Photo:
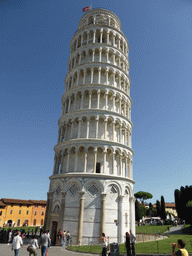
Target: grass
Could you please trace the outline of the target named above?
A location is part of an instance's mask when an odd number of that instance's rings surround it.
[[[162,234],[169,229],[167,228],[173,226],[171,225],[155,226],[150,225],[146,225],[144,226],[136,226],[136,233],[139,233],[137,234],[142,233],[142,234],[145,233],[151,233],[149,234],[154,233],[152,234],[157,233]]]
[[[177,243],[178,238],[179,239],[183,239],[186,243],[186,247],[185,247],[189,253],[192,253],[192,239],[190,235],[170,235],[169,238],[163,239],[163,240],[148,242],[140,243],[136,243],[135,250],[136,248],[136,253],[144,253],[165,254],[172,253],[171,243]],[[101,253],[101,249],[102,250],[100,245],[94,245],[90,246],[89,245],[85,246],[68,246],[68,249],[74,251],[78,252],[91,253],[89,252],[96,253]],[[121,254],[126,254],[125,244],[120,244],[120,249],[119,247],[120,253]]]

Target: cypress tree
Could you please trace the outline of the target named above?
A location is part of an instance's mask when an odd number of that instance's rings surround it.
[[[166,218],[165,207],[165,203],[164,198],[165,197],[161,196],[161,215],[160,215],[162,220],[165,220]]]

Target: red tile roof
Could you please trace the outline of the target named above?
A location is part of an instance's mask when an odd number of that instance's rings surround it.
[[[31,205],[35,204],[46,205],[47,203],[47,201],[45,200],[30,200],[14,199],[6,198],[2,198],[0,201],[1,202],[5,205],[8,204],[18,204]]]

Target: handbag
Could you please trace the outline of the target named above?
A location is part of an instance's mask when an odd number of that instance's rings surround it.
[[[30,244],[27,248],[28,253],[29,252],[31,248]]]

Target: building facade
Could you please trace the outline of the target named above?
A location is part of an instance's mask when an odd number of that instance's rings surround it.
[[[46,207],[47,202],[44,200],[26,200],[16,199],[2,198],[0,201],[0,227],[7,226],[12,226],[19,227],[24,225],[31,226],[43,226],[44,222]]]
[[[128,42],[121,30],[121,25],[117,16],[108,10],[100,9],[95,9],[86,13],[80,20],[78,30],[73,37],[70,44],[70,56],[68,62],[68,72],[65,78],[65,92],[62,98],[62,114],[59,120],[59,129],[58,142],[54,148],[55,157],[53,174],[50,178],[50,186],[48,194],[47,209],[45,224],[47,229],[51,229],[52,237],[57,229],[69,230],[73,239],[73,243],[84,244],[91,240],[95,243],[100,243],[101,232],[105,232],[112,242],[124,242],[124,233],[130,229],[135,233],[135,204],[133,187],[134,183],[132,176],[132,162],[133,152],[131,144],[132,127],[131,116],[131,110],[132,102],[130,96],[129,62],[128,57],[129,47]]]

